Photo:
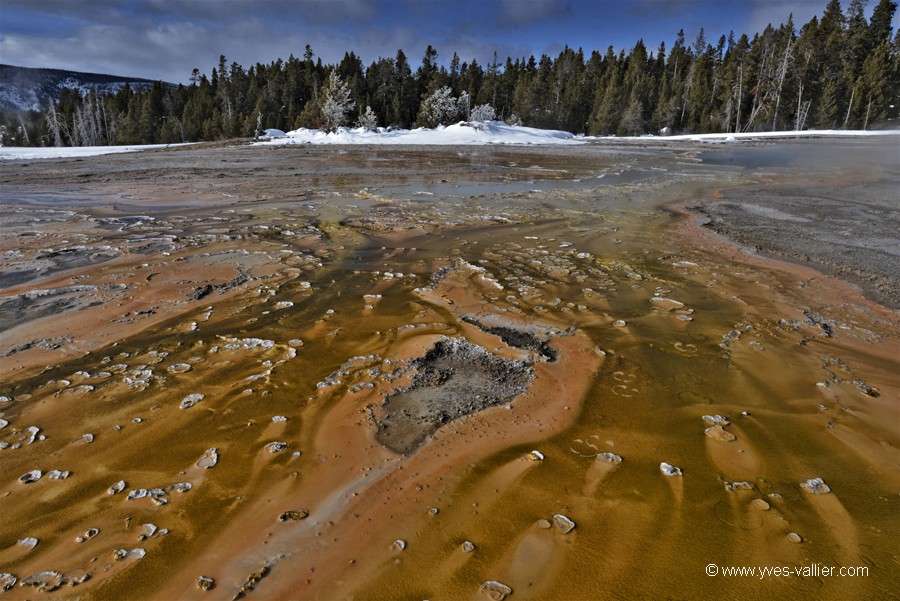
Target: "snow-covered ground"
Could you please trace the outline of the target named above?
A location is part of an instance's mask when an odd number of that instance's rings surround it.
[[[188,144],[159,144],[155,145],[107,146],[73,147],[0,147],[0,160],[29,160],[40,159],[73,158],[119,153],[133,152],[183,146]]]
[[[878,131],[844,130],[819,130],[787,131],[730,134],[724,133],[634,137],[576,136],[568,132],[507,125],[499,120],[481,124],[477,127],[464,122],[434,129],[395,130],[389,131],[384,128],[373,131],[345,128],[333,133],[325,133],[319,130],[301,129],[285,133],[279,130],[266,130],[272,139],[258,143],[265,145],[308,144],[450,145],[478,145],[497,144],[520,145],[573,144],[619,140],[689,141],[727,142],[758,139],[818,137],[846,137],[900,135],[900,130]]]
[[[877,131],[865,130],[804,130],[800,131],[785,131],[742,133],[726,133],[692,134],[665,136],[646,136],[630,138],[602,137],[586,138],[592,140],[619,139],[648,139],[666,141],[710,141],[727,142],[740,140],[757,139],[791,138],[826,137],[894,136],[900,136],[900,130],[881,130]]]
[[[376,131],[343,128],[333,133],[325,133],[319,130],[301,129],[286,133],[278,130],[267,130],[271,140],[253,143],[256,145],[325,144],[424,145],[547,145],[598,143],[623,140],[664,142],[701,141],[725,143],[743,140],[789,138],[828,137],[900,136],[900,130],[874,131],[846,130],[814,130],[725,134],[701,134],[662,136],[622,137],[592,137],[576,136],[568,132],[507,125],[499,120],[477,125],[461,123],[435,129],[391,130],[380,128]],[[0,160],[24,160],[85,157],[105,154],[133,152],[180,146],[184,144],[154,145],[39,148],[23,147],[0,147]]]
[[[499,121],[492,121],[481,124],[471,124],[463,122],[448,126],[434,129],[422,128],[411,130],[389,130],[379,127],[377,131],[367,131],[361,128],[352,129],[342,128],[333,133],[325,133],[321,131],[302,128],[261,143],[267,145],[302,144],[367,144],[390,145],[479,145],[496,144],[519,145],[575,144],[584,143],[585,139],[564,131],[539,129],[519,126],[511,126]]]

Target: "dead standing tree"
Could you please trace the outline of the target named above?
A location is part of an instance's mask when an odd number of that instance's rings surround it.
[[[51,101],[48,105],[45,115],[49,133],[54,147],[61,147],[65,146],[65,140],[70,137],[69,130],[64,118],[58,111],[55,104]]]

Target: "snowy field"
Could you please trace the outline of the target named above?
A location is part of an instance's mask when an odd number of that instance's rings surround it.
[[[900,129],[896,130],[882,130],[878,131],[862,130],[819,130],[785,131],[728,134],[726,133],[693,134],[666,136],[657,137],[649,136],[650,138],[665,141],[720,141],[724,142],[740,140],[784,138],[837,137],[884,136],[900,136]],[[591,139],[614,139],[612,138],[587,138]],[[638,138],[617,138],[621,139],[640,139]]]
[[[169,148],[188,145],[190,144],[157,144],[155,145],[111,146],[72,147],[0,147],[0,160],[23,160],[69,158],[76,158],[109,154],[133,152]]]
[[[360,129],[341,128],[335,133],[326,133],[319,130],[301,129],[285,133],[279,130],[266,130],[270,139],[252,144],[262,146],[305,144],[330,145],[460,145],[553,145],[599,143],[610,141],[638,141],[671,142],[697,141],[715,143],[738,142],[744,140],[831,137],[900,136],[900,130],[874,131],[848,130],[813,130],[725,134],[697,134],[665,136],[619,137],[595,137],[577,136],[568,132],[507,125],[499,120],[475,125],[464,122],[434,129],[390,130],[379,128],[375,131]],[[156,145],[34,148],[30,147],[0,147],[0,160],[23,160],[73,158],[176,147],[184,144]]]
[[[257,143],[263,145],[310,144],[371,144],[388,145],[395,144],[418,145],[486,145],[495,144],[518,145],[544,145],[577,144],[615,140],[688,141],[728,142],[742,140],[785,138],[826,137],[844,137],[900,135],[900,130],[880,131],[840,130],[812,130],[726,134],[728,133],[629,137],[603,136],[576,136],[568,132],[507,125],[499,120],[475,125],[464,122],[434,129],[397,130],[389,131],[382,127],[373,132],[360,129],[341,128],[335,133],[326,133],[319,130],[301,129],[285,133],[279,130],[267,130],[270,140]]]

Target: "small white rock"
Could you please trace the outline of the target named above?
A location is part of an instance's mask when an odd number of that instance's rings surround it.
[[[673,477],[676,476],[682,476],[682,472],[680,468],[671,465],[663,461],[660,465],[661,472],[667,476]]]
[[[200,393],[194,393],[186,396],[181,402],[179,406],[180,409],[186,409],[194,406],[205,398],[205,395]]]

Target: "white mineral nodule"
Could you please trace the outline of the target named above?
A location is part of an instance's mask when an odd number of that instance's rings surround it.
[[[198,461],[196,465],[203,469],[208,469],[213,467],[217,464],[218,458],[217,448],[210,448],[205,451],[203,456]]]
[[[13,574],[9,573],[0,573],[0,591],[5,591],[9,590],[14,587],[18,579]]]
[[[37,481],[41,478],[43,474],[41,470],[32,470],[22,475],[19,479],[20,483],[25,484],[32,483]]]
[[[622,457],[613,453],[609,452],[603,452],[596,455],[596,460],[608,463],[613,465],[618,464],[622,462]]]
[[[135,489],[128,493],[127,500],[135,500],[144,498],[150,496],[150,492],[146,489]]]
[[[291,445],[285,442],[271,442],[265,445],[265,449],[270,453],[275,453],[283,451]]]
[[[24,587],[31,586],[42,592],[50,592],[57,589],[62,585],[64,578],[62,573],[54,571],[43,571],[34,574],[24,579],[20,582],[20,586]]]
[[[483,583],[480,588],[480,591],[493,601],[503,601],[508,596],[512,594],[512,589],[508,586],[498,581],[492,580]]]
[[[139,536],[139,540],[144,540],[152,536],[156,533],[158,529],[156,525],[151,523],[142,524],[142,532]]]
[[[403,551],[406,547],[406,542],[401,539],[396,539],[391,545],[391,550],[398,551]]]
[[[660,471],[667,476],[673,477],[674,476],[682,476],[682,472],[681,469],[665,462],[660,463]]]
[[[553,522],[556,527],[564,534],[571,532],[575,527],[575,523],[571,519],[564,515],[560,514],[555,514],[553,517]]]
[[[719,425],[720,426],[725,426],[729,425],[729,421],[727,417],[720,415],[703,415],[701,419],[708,425],[711,426]]]
[[[684,307],[684,304],[679,301],[672,299],[661,297],[652,297],[650,300],[652,304],[664,310],[669,311],[676,309],[680,309]]]
[[[830,487],[826,484],[822,478],[819,477],[813,478],[801,483],[801,487],[813,494],[826,494],[831,492]]]
[[[205,395],[200,393],[194,393],[186,396],[181,402],[179,406],[180,409],[186,409],[194,406],[205,398]]]

